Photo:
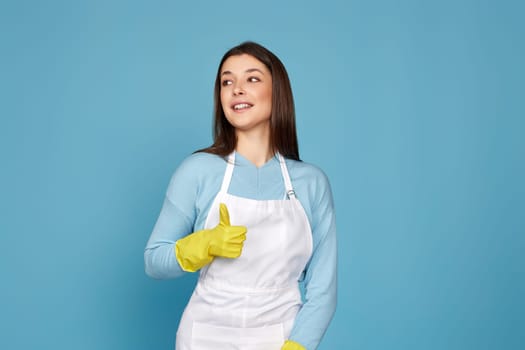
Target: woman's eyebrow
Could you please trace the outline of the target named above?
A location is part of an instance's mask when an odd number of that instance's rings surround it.
[[[244,72],[247,73],[258,72],[264,75],[263,71],[257,68],[252,68],[248,69]],[[230,71],[225,71],[223,72],[222,72],[221,76],[234,74]]]
[[[252,68],[245,71],[247,73],[258,72],[264,75],[264,74],[260,69],[256,68]]]

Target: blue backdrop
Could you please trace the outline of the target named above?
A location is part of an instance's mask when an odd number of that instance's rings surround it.
[[[340,286],[337,312],[320,349],[519,349],[525,344],[524,267],[525,234],[524,47],[523,4],[518,1],[266,1],[253,4],[245,1],[19,1],[0,3],[1,228],[0,349],[172,349],[179,317],[192,289],[195,275],[167,282],[148,279],[143,270],[143,249],[158,215],[171,174],[185,156],[211,142],[212,88],[218,62],[225,50],[247,39],[261,42],[281,58],[289,71],[296,99],[301,158],[322,167],[331,179],[338,213],[339,273]]]

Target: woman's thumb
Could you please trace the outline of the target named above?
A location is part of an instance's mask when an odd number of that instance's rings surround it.
[[[225,204],[224,203],[220,203],[220,209],[219,207],[220,215],[220,224],[227,226],[230,226],[230,219],[228,210]]]

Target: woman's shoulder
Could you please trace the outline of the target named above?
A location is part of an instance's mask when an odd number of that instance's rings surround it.
[[[197,152],[192,154],[185,158],[177,168],[177,172],[189,173],[191,174],[200,173],[204,171],[210,171],[214,169],[220,170],[226,166],[226,162],[224,158],[220,156],[214,154],[203,152]]]
[[[172,181],[176,180],[192,182],[197,181],[198,182],[217,173],[223,172],[226,166],[226,162],[223,157],[213,154],[202,152],[196,152],[186,157],[178,166],[173,174]]]
[[[299,161],[287,158],[286,163],[290,173],[291,177],[303,178],[307,178],[312,181],[328,183],[328,178],[324,171],[318,166],[314,164],[307,162],[303,161]]]
[[[333,203],[331,187],[328,177],[324,171],[318,166],[309,162],[286,159],[287,166],[289,171],[291,180],[298,198],[301,202],[306,211],[311,223],[317,223],[325,209],[333,207]]]
[[[201,152],[197,152],[186,157],[178,166],[172,176],[169,184],[167,193],[169,198],[176,198],[181,196],[185,196],[189,198],[203,188],[216,181],[220,174],[223,173],[226,166],[226,161],[220,156],[208,153]]]

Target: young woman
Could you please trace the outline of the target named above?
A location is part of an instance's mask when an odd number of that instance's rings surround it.
[[[184,160],[172,177],[160,215],[145,249],[146,274],[154,278],[174,278],[189,272],[200,271],[198,283],[181,319],[176,339],[176,350],[289,350],[316,349],[335,311],[336,299],[336,238],[335,215],[329,181],[321,170],[300,160],[296,134],[294,104],[289,79],[283,64],[272,52],[254,42],[246,42],[229,50],[221,60],[215,81],[214,142],[210,147],[199,151]],[[304,281],[305,295],[303,304],[299,287],[299,281]]]

